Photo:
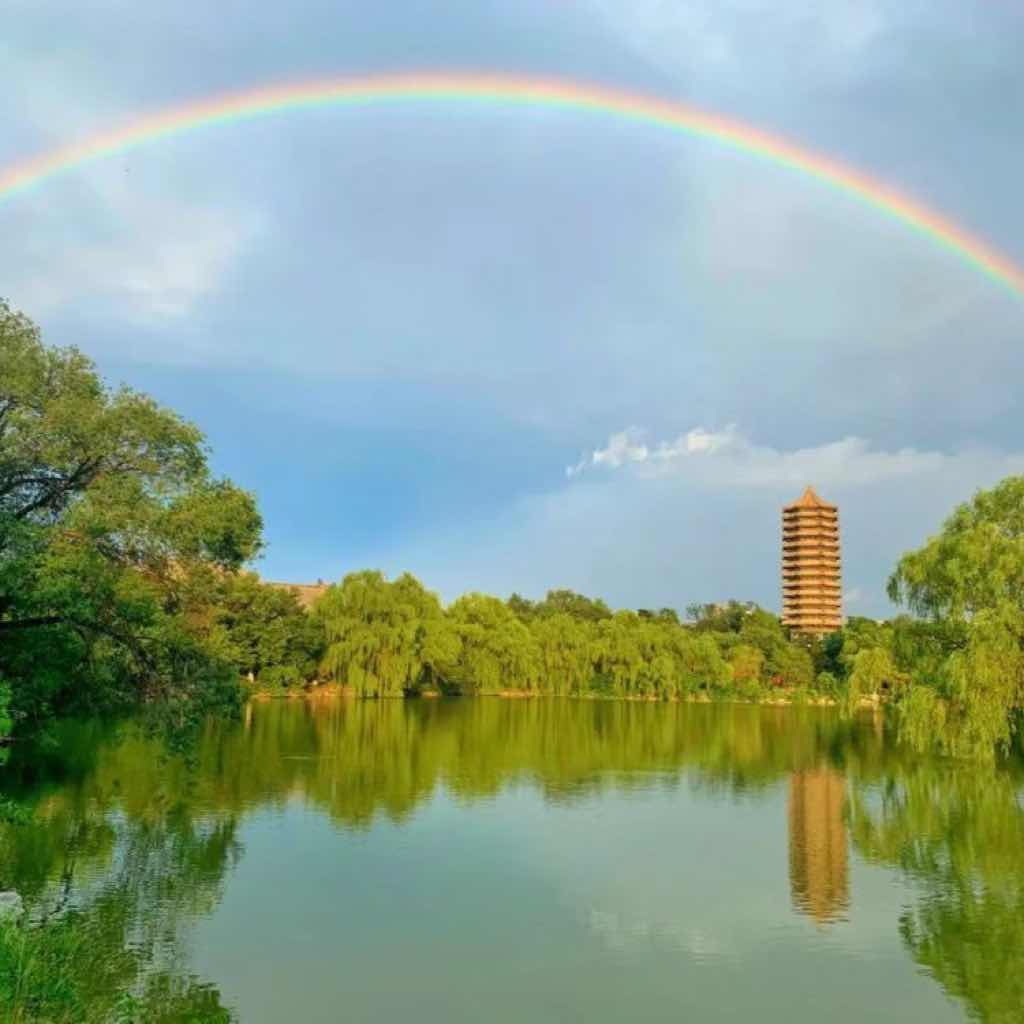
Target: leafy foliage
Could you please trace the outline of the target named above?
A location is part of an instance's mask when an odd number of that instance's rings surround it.
[[[389,583],[379,571],[364,571],[350,574],[338,585],[331,587],[317,603],[314,613],[324,628],[328,644],[322,665],[328,673],[352,686],[358,695],[373,697],[398,696],[420,688],[433,680],[442,681],[459,652],[459,638],[444,615],[439,599],[408,573]]]
[[[952,770],[939,759],[906,759],[902,765],[888,767],[879,780],[863,779],[852,789],[850,805],[851,836],[860,854],[871,862],[898,867],[912,878],[920,898],[901,912],[900,933],[910,953],[949,994],[965,1001],[973,1019],[1000,1024],[1019,1020],[1024,998],[1024,814],[1020,805],[1020,774],[983,762],[960,763]],[[921,687],[917,694],[933,695],[931,690]]]
[[[233,572],[260,550],[261,521],[252,496],[210,474],[199,429],[129,388],[111,390],[103,384],[89,360],[75,349],[48,348],[31,321],[0,303],[0,673],[11,685],[13,708],[34,717],[77,703],[108,704],[174,690],[193,693],[206,676],[222,676],[225,663],[206,647],[195,623],[207,615],[219,577]]]
[[[11,695],[11,688],[0,677],[0,744],[7,740],[11,734],[14,722],[10,711]],[[5,760],[5,749],[0,746],[0,765]]]
[[[1019,725],[1024,702],[1024,477],[1011,477],[959,507],[944,525],[942,530],[921,548],[902,557],[888,584],[891,598],[903,601],[927,622],[927,629],[909,627],[898,631],[894,649],[918,686],[928,687],[932,693],[906,700],[901,709],[906,735],[921,738],[940,721],[943,729],[934,735],[949,752],[959,755],[991,754],[992,750],[1008,748]],[[921,672],[922,662],[928,666],[927,675]]]
[[[507,602],[482,594],[464,594],[446,610],[409,574],[390,583],[378,572],[353,573],[327,592],[314,612],[323,624],[329,643],[321,669],[363,696],[392,696],[428,689],[462,693],[525,693],[584,696],[589,694],[641,699],[678,699],[692,694],[757,699],[771,682],[784,688],[813,686],[814,666],[807,649],[791,641],[775,616],[752,606],[743,610],[738,633],[718,634],[683,625],[670,609],[654,612],[610,611],[604,603],[566,590],[549,592],[543,601],[533,602],[514,594]]]
[[[533,690],[537,688],[541,674],[541,652],[533,634],[506,604],[497,598],[475,593],[465,595],[453,603],[448,614],[460,641],[461,650],[450,676],[463,692],[501,692],[514,689]]]
[[[268,686],[286,686],[307,681],[315,677],[323,650],[322,622],[307,614],[291,590],[262,583],[255,574],[242,573],[224,578],[218,598],[211,630],[223,631],[227,655],[242,674]]]
[[[1005,606],[1021,609],[1024,605],[1024,477],[1009,477],[989,491],[979,491],[972,500],[958,507],[939,533],[920,549],[903,557],[889,581],[889,592],[893,600],[906,603],[918,614],[934,618],[968,619],[978,613]]]

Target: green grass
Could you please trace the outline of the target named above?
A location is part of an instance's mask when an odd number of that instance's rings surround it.
[[[69,914],[41,926],[0,924],[0,1020],[7,1024],[230,1024],[234,1017],[221,1004],[217,990],[189,976],[146,970],[138,952],[110,941],[110,934],[103,935],[105,920],[96,921],[92,912]]]

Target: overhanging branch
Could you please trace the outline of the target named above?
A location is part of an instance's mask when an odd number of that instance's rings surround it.
[[[66,620],[61,616],[55,615],[49,615],[9,621],[0,620],[0,632],[32,628],[49,625],[58,624]]]

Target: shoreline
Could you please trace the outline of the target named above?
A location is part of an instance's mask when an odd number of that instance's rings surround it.
[[[732,696],[717,698],[705,693],[664,699],[656,696],[622,696],[595,694],[559,694],[524,691],[486,691],[470,694],[445,694],[435,691],[380,697],[362,697],[356,694],[353,687],[332,683],[278,693],[255,690],[246,695],[246,702],[261,703],[278,700],[304,700],[309,701],[332,700],[438,700],[487,698],[509,700],[532,700],[555,699],[633,703],[668,704],[690,703],[705,704],[739,704],[775,707],[811,707],[832,708],[841,707],[841,702],[833,697],[818,695],[802,697],[782,693],[754,699]],[[879,710],[889,702],[881,695],[867,695],[858,698],[856,710]]]

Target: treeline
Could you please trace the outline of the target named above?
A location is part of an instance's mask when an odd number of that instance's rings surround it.
[[[199,429],[140,393],[108,387],[80,351],[46,346],[32,321],[0,302],[0,735],[14,722],[145,702],[173,721],[197,720],[210,707],[238,703],[240,676],[273,690],[333,679],[368,697],[420,692],[469,693],[510,691],[670,698],[697,692],[756,694],[761,686],[813,687],[817,675],[811,652],[790,641],[774,616],[752,608],[720,614],[701,610],[692,629],[682,627],[673,612],[612,612],[604,603],[567,592],[553,592],[541,603],[468,594],[447,608],[410,575],[389,582],[375,572],[354,573],[336,586],[308,614],[289,591],[269,586],[244,569],[262,550],[262,522],[253,496],[210,473],[206,443]]]
[[[938,535],[900,561],[889,583],[890,595],[913,613],[884,624],[855,618],[840,632],[817,642],[790,636],[775,615],[751,605],[692,606],[684,623],[672,609],[615,612],[603,603],[568,591],[551,591],[543,601],[467,594],[446,607],[412,575],[389,581],[372,570],[349,575],[306,611],[291,592],[267,585],[245,569],[262,549],[262,522],[253,495],[212,474],[202,432],[142,393],[107,386],[79,351],[45,346],[34,323],[0,302],[0,739],[19,721],[145,702],[173,725],[196,723],[210,707],[240,704],[240,677],[273,691],[333,680],[366,697],[426,693],[528,693],[669,700],[696,696],[755,699],[784,691],[791,699],[822,694],[854,708],[862,698],[886,694],[897,708],[905,735],[922,745],[937,741],[953,754],[991,753],[1014,742],[1024,705],[1024,478],[1010,478],[957,510]]]
[[[409,573],[391,581],[375,570],[354,573],[330,588],[308,613],[310,624],[300,658],[319,665],[318,680],[346,685],[358,697],[383,697],[422,694],[541,694],[649,699],[832,700],[852,712],[866,700],[883,700],[896,710],[904,738],[923,748],[936,743],[957,756],[1004,752],[1017,740],[1024,698],[1024,611],[1012,588],[1024,584],[1023,552],[1021,539],[1002,542],[1013,528],[991,510],[1024,509],[1024,479],[1011,478],[957,511],[946,528],[923,549],[903,557],[889,584],[892,597],[908,599],[922,613],[881,621],[853,616],[839,632],[817,639],[790,635],[777,616],[748,602],[690,606],[683,622],[674,610],[613,611],[604,603],[567,590],[551,591],[541,602],[468,593],[447,607]],[[256,670],[256,679],[302,681],[297,667]],[[960,587],[972,591],[961,607],[951,607]],[[945,602],[929,612],[925,602]]]
[[[528,693],[666,700],[700,697],[758,700],[780,695],[792,700],[827,696],[852,711],[866,698],[884,698],[896,712],[902,738],[922,749],[934,745],[955,756],[990,756],[1019,744],[1024,703],[1024,477],[1011,477],[957,508],[935,537],[900,560],[888,583],[890,597],[911,610],[886,622],[852,617],[840,631],[820,639],[792,636],[776,616],[749,603],[689,606],[685,623],[670,609],[613,612],[605,603],[568,591],[552,591],[539,603],[514,595],[506,601],[480,594],[466,594],[446,608],[410,574],[389,582],[378,572],[356,572],[328,590],[309,613],[323,646],[317,656],[322,677],[345,684],[361,696],[394,696],[413,693]]]
[[[776,616],[753,606],[695,609],[696,622],[681,624],[675,611],[613,611],[604,603],[567,590],[553,591],[537,603],[514,594],[508,601],[478,593],[466,594],[444,608],[436,595],[407,573],[390,582],[380,572],[366,571],[349,574],[314,605],[310,616],[323,626],[325,645],[321,663],[324,678],[348,685],[358,696],[383,697],[432,691],[445,694],[540,694],[674,699],[702,692],[759,696],[769,687],[810,689],[815,683],[815,664],[809,647],[791,641]]]

